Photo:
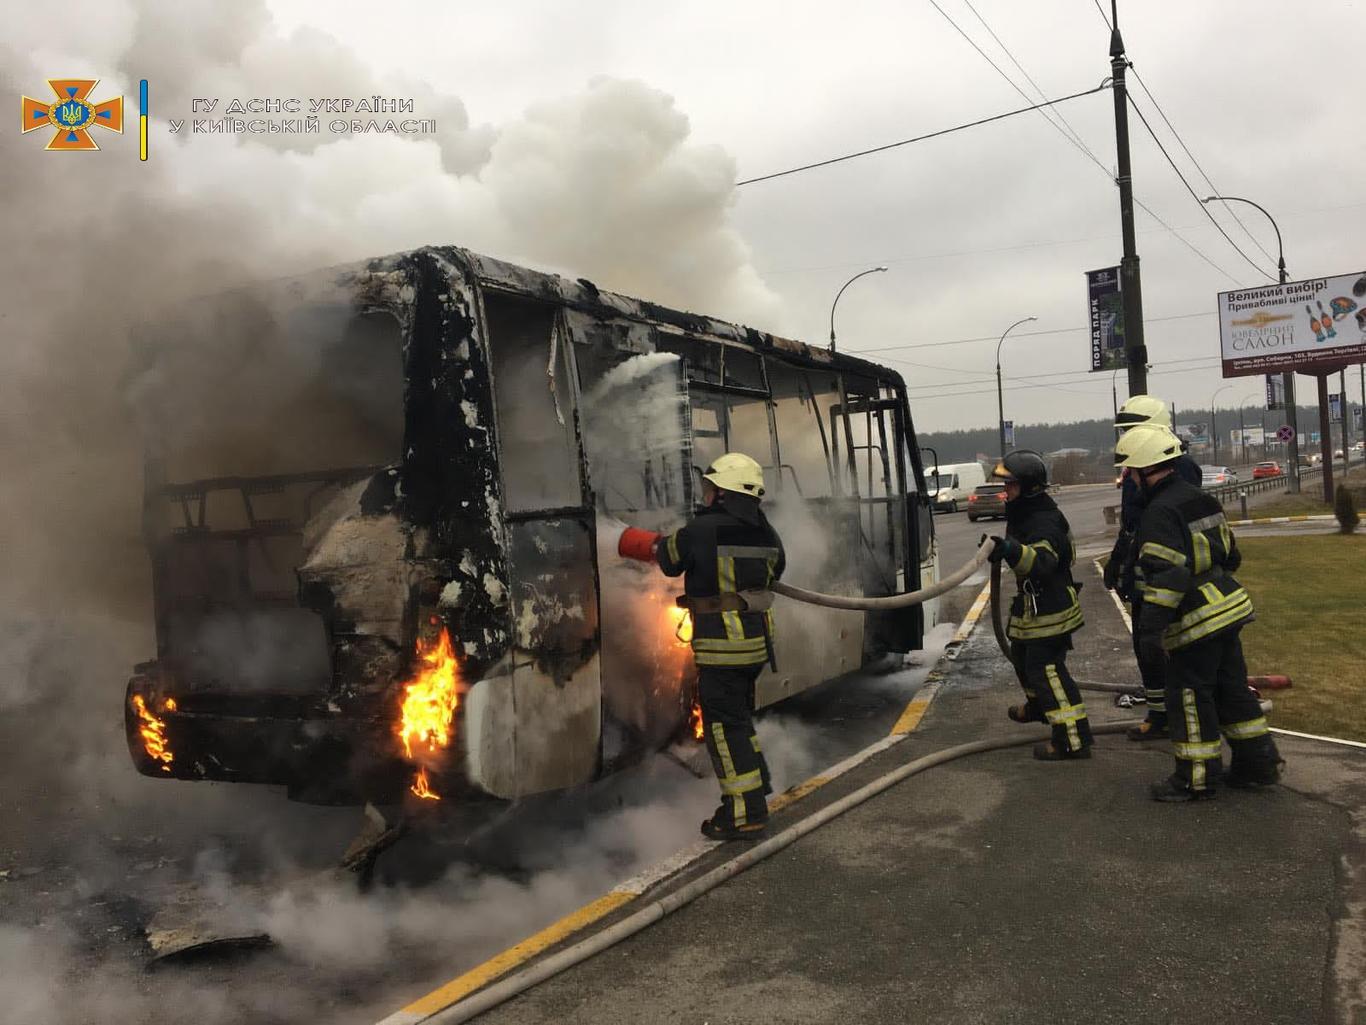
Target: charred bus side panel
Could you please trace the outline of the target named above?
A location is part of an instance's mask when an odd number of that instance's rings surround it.
[[[690,513],[700,468],[728,448],[748,451],[766,465],[770,514],[789,542],[793,582],[853,594],[884,594],[915,587],[932,561],[930,522],[904,386],[894,371],[736,326],[651,305],[449,247],[424,249],[203,305],[150,342],[134,378],[147,441],[145,526],[153,570],[158,652],[130,681],[126,714],[130,752],[147,775],[285,784],[303,800],[392,801],[410,784],[429,795],[514,797],[581,784],[669,741],[685,728],[692,703],[691,660],[673,597],[677,582],[595,551],[598,512],[656,529],[672,529]],[[776,609],[778,668],[761,677],[758,703],[766,705],[888,652],[918,648],[925,626],[920,609],[891,615],[833,614],[783,603]],[[410,700],[440,651],[449,651],[446,717],[413,725],[434,703]]]

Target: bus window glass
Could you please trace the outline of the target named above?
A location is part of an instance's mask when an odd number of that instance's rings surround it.
[[[839,403],[839,380],[837,375],[819,371],[794,368],[771,359],[768,363],[768,377],[772,392],[781,467],[782,489],[794,488],[806,498],[831,496],[831,440],[829,436],[830,408]],[[841,438],[840,451],[845,448]]]
[[[562,337],[558,340],[552,362],[552,339],[555,328],[553,307],[488,292],[484,299],[497,409],[499,453],[508,513],[579,506],[581,502],[578,449],[573,426],[573,410]],[[552,392],[552,367],[557,381]]]

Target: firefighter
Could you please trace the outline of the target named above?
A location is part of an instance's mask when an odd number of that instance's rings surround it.
[[[1165,660],[1166,700],[1175,759],[1173,775],[1152,785],[1152,798],[1168,803],[1212,798],[1222,774],[1221,730],[1231,746],[1232,764],[1224,782],[1239,787],[1269,786],[1279,780],[1282,762],[1255,693],[1249,688],[1239,634],[1254,617],[1252,599],[1233,576],[1242,559],[1218,501],[1179,476],[1176,466],[1181,454],[1181,441],[1166,427],[1148,426],[1127,431],[1117,442],[1116,465],[1128,468],[1143,490],[1144,506],[1134,539],[1137,556],[1137,586],[1143,607],[1134,629],[1142,656],[1155,662]]]
[[[1106,587],[1115,591],[1130,607],[1134,651],[1144,688],[1146,707],[1145,722],[1126,730],[1127,739],[1138,741],[1166,738],[1168,734],[1165,700],[1165,663],[1145,657],[1138,649],[1139,619],[1143,604],[1135,589],[1135,566],[1137,553],[1132,543],[1142,509],[1142,493],[1134,474],[1126,470],[1122,473],[1120,523],[1120,531],[1106,565],[1103,578]],[[1116,416],[1115,427],[1121,436],[1132,427],[1148,424],[1171,428],[1171,416],[1165,403],[1150,395],[1133,395],[1125,402]],[[1201,482],[1201,469],[1183,450],[1175,465],[1178,475],[1198,487]]]
[[[1005,455],[991,475],[1005,481],[1006,537],[992,536],[995,545],[989,557],[992,562],[1004,561],[1015,574],[1018,591],[1012,602],[1007,630],[1014,665],[1027,702],[1008,709],[1008,717],[1017,722],[1047,722],[1052,728],[1052,741],[1034,747],[1034,758],[1050,761],[1090,758],[1092,737],[1081,694],[1064,661],[1072,646],[1071,635],[1084,624],[1071,569],[1075,553],[1068,522],[1047,491],[1047,468],[1040,453],[1022,448]]]
[[[703,835],[714,840],[757,839],[765,832],[768,814],[766,797],[771,791],[769,772],[753,725],[754,685],[765,664],[773,664],[772,582],[780,578],[785,566],[784,546],[759,506],[765,492],[762,467],[747,455],[732,452],[722,455],[703,473],[702,505],[685,526],[667,537],[630,527],[621,536],[617,549],[623,557],[656,562],[668,577],[684,576],[684,595],[678,601],[693,617],[692,641],[705,740],[721,789],[721,802],[714,814],[700,825]]]

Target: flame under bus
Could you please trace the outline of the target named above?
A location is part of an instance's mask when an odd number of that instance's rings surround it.
[[[125,701],[129,748],[138,770],[151,776],[284,784],[297,799],[334,802],[521,796],[582,784],[692,731],[692,661],[672,599],[679,586],[646,567],[597,556],[595,526],[600,511],[646,528],[673,530],[693,508],[701,468],[726,449],[744,450],[765,465],[769,513],[788,543],[791,582],[849,594],[887,594],[919,586],[932,571],[931,524],[904,383],[892,369],[447,247],[422,249],[210,302],[150,339],[132,378],[147,441],[145,530],[153,571],[157,658],[137,667]],[[921,608],[871,615],[777,604],[777,667],[759,678],[762,707],[891,652],[919,648],[926,625]]]

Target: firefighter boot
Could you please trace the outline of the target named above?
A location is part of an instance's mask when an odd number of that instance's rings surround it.
[[[1126,738],[1132,741],[1146,741],[1162,739],[1168,739],[1170,735],[1165,719],[1161,720],[1149,718],[1143,722],[1126,730]]]
[[[1235,759],[1223,781],[1229,786],[1242,789],[1257,789],[1275,785],[1281,777],[1285,763],[1284,759],[1277,758],[1272,761],[1265,761],[1251,764]]]
[[[1019,723],[1045,722],[1045,718],[1032,698],[1025,703],[1020,705],[1008,706],[1007,715],[1010,720]]]
[[[767,830],[767,821],[747,822],[738,826],[733,824],[723,808],[719,808],[712,818],[703,821],[701,825],[701,834],[708,839],[722,842],[735,840],[754,841],[763,838]]]
[[[1150,795],[1153,800],[1165,803],[1189,802],[1213,799],[1216,795],[1214,789],[1207,787],[1196,790],[1191,789],[1185,781],[1175,776],[1171,776],[1150,785]]]
[[[1088,759],[1092,757],[1091,747],[1089,744],[1076,750],[1059,749],[1051,742],[1036,744],[1033,749],[1033,759],[1044,761],[1064,761]]]

